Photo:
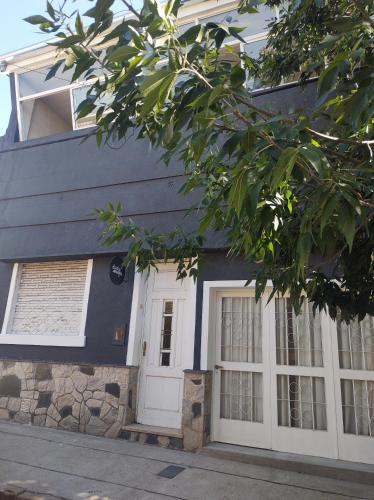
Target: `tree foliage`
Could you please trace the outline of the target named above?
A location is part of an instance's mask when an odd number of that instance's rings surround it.
[[[374,247],[373,194],[374,99],[373,0],[292,0],[288,2],[241,0],[238,13],[256,13],[262,3],[278,9],[280,18],[270,21],[267,47],[256,60],[245,52],[235,55],[227,42],[228,38],[242,41],[240,23],[230,24],[230,20],[193,26],[182,34],[177,27],[179,0],[170,0],[162,5],[153,0],[146,0],[139,12],[124,0],[132,15],[113,24],[112,0],[97,0],[83,16],[76,12],[66,14],[67,1],[62,7],[48,1],[46,17],[34,16],[27,21],[39,25],[42,31],[57,34],[58,61],[50,72],[50,78],[62,63],[66,69],[74,67],[73,81],[83,78],[92,81],[86,99],[78,108],[78,119],[96,112],[96,135],[98,146],[104,141],[123,141],[129,132],[135,130],[139,137],[147,137],[154,147],[163,148],[166,163],[178,158],[183,161],[186,179],[181,195],[195,191],[199,193],[199,226],[193,234],[184,234],[179,228],[164,235],[140,228],[122,214],[122,206],[109,206],[98,213],[100,220],[107,222],[106,243],[110,245],[126,239],[130,242],[127,262],[136,261],[140,271],[155,263],[158,258],[174,258],[179,264],[180,277],[198,272],[205,240],[211,232],[224,232],[228,256],[244,255],[249,265],[256,264],[256,294],[260,296],[268,279],[273,279],[273,294],[288,292],[297,311],[305,296],[318,308],[326,308],[333,318],[340,309],[345,320],[374,313],[373,251]],[[316,92],[308,110],[290,110],[282,114],[265,106],[257,106],[247,82],[255,79],[270,87],[296,78],[303,84],[315,78]],[[103,95],[111,96],[108,104],[103,104]]]

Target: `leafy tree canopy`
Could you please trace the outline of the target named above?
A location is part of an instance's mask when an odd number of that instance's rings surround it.
[[[112,0],[97,0],[82,17],[77,11],[65,12],[75,4],[71,0],[58,7],[57,2],[47,2],[47,16],[33,16],[27,21],[39,25],[42,31],[55,34],[59,60],[49,73],[51,78],[62,64],[67,69],[74,68],[73,81],[86,77],[92,82],[86,99],[78,108],[78,119],[95,112],[97,127],[95,131],[98,145],[106,141],[123,141],[130,130],[149,139],[153,146],[163,148],[166,164],[178,157],[184,164],[186,179],[181,195],[195,191],[199,193],[199,226],[193,234],[184,234],[180,228],[163,235],[143,229],[122,215],[122,205],[98,211],[99,218],[107,223],[106,243],[110,245],[126,239],[130,243],[126,262],[137,261],[138,270],[146,269],[160,258],[174,258],[179,265],[179,277],[198,273],[204,242],[210,232],[224,232],[229,256],[244,255],[249,264],[256,264],[256,294],[260,297],[268,278],[272,279],[275,293],[289,292],[296,311],[305,296],[318,308],[326,308],[333,319],[339,309],[346,320],[374,313],[374,284],[373,265],[374,231],[373,209],[374,85],[374,0],[268,0],[264,1],[242,0],[238,7],[240,14],[256,13],[262,4],[279,9],[279,18],[269,21],[269,35],[266,49],[256,59],[244,51],[236,54],[229,44],[230,40],[242,41],[240,23],[212,22],[194,26],[181,33],[177,21],[180,0],[170,0],[162,5],[155,0],[145,0],[141,10],[136,11],[127,0],[122,0],[132,15],[113,24]],[[303,84],[315,85],[315,96],[308,109],[283,112],[257,105],[249,82],[262,81],[264,86],[274,86],[296,78]]]

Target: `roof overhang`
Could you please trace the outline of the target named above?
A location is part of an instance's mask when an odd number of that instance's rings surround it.
[[[3,62],[4,70],[0,70],[6,74],[17,73],[21,73],[35,68],[53,64],[56,56],[56,47],[52,44],[60,40],[60,38],[55,37],[41,43],[36,44],[17,50],[0,55],[0,67]],[[238,0],[189,0],[181,6],[180,13],[180,20],[184,24],[194,19],[198,15],[202,13],[205,15],[213,15],[237,6]],[[120,23],[124,18],[129,19],[133,17],[133,14],[124,14],[115,18],[114,23]],[[95,42],[100,44],[100,38]]]

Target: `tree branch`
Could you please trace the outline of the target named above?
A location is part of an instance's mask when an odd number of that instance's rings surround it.
[[[122,0],[122,1],[126,6],[130,12],[132,12],[139,20],[140,16],[139,14],[136,10],[132,5],[131,3],[126,0]]]

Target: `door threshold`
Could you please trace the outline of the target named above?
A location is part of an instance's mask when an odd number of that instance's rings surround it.
[[[206,455],[213,458],[217,458],[255,465],[266,466],[295,472],[324,477],[351,482],[362,483],[374,485],[374,466],[369,464],[325,458],[311,456],[242,446],[223,443],[214,442],[199,450],[198,453]]]
[[[133,432],[145,434],[149,434],[169,437],[182,438],[183,436],[181,429],[166,427],[149,425],[137,423],[124,426],[124,430],[129,432]]]

